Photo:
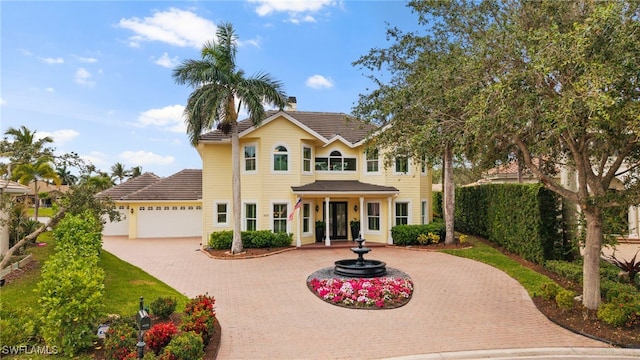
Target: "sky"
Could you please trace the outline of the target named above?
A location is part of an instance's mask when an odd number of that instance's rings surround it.
[[[236,65],[248,75],[264,72],[283,82],[287,96],[296,96],[298,110],[350,113],[360,95],[375,88],[367,76],[371,73],[351,64],[373,49],[390,47],[385,32],[390,25],[407,31],[417,28],[417,17],[403,1],[277,0],[213,1],[4,1],[0,2],[0,131],[24,125],[41,136],[52,136],[57,153],[75,152],[101,170],[109,172],[112,165],[120,161],[127,168],[141,166],[143,171],[165,177],[184,169],[202,169],[201,158],[189,142],[184,126],[183,109],[192,88],[176,84],[172,77],[172,69],[186,59],[198,59],[204,42],[215,40],[217,24],[232,23],[239,38]]]

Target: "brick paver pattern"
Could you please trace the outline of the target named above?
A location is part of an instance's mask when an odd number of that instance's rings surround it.
[[[519,283],[501,271],[481,263],[441,253],[411,251],[393,248],[376,248],[364,258],[386,261],[388,267],[400,269],[411,276],[415,286],[412,300],[404,307],[388,310],[361,310],[342,308],[325,303],[310,292],[306,285],[306,278],[316,270],[332,266],[335,260],[356,257],[349,249],[296,250],[262,258],[242,260],[215,260],[200,251],[199,238],[169,239],[129,239],[110,237],[104,239],[104,249],[124,260],[141,268],[189,297],[205,293],[215,296],[217,315],[222,327],[222,340],[218,359],[369,359],[453,351],[545,347],[607,347],[603,343],[575,334],[554,324],[538,311],[525,290]]]

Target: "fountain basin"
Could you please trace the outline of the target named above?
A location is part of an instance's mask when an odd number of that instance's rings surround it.
[[[369,277],[380,277],[386,275],[387,272],[386,267],[386,263],[378,260],[365,260],[358,258],[360,259],[348,259],[335,261],[334,273],[341,276],[362,278]]]

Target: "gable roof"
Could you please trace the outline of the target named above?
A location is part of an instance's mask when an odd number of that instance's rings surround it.
[[[276,119],[282,117],[287,119],[327,144],[337,140],[341,140],[349,145],[355,145],[365,139],[368,134],[377,129],[376,125],[368,124],[358,119],[343,113],[319,112],[293,111],[268,111],[265,118],[260,126],[264,126]],[[220,142],[229,141],[230,135],[216,129],[200,136],[199,142]],[[245,119],[238,122],[238,131],[241,137],[246,136],[258,128],[253,126],[250,119]]]
[[[165,201],[178,200],[182,201],[187,200],[202,200],[202,170],[198,169],[185,169],[177,173],[162,179],[144,188],[125,196],[122,200]]]
[[[291,187],[294,194],[305,195],[314,195],[332,193],[330,194],[343,193],[352,195],[357,194],[398,194],[399,190],[395,187],[364,183],[357,180],[317,180],[315,182],[300,186],[293,186]]]
[[[0,193],[15,194],[25,194],[29,192],[30,190],[29,188],[19,183],[13,181],[9,181],[2,179],[0,179]]]
[[[132,193],[142,189],[160,180],[162,178],[150,172],[147,172],[141,175],[130,179],[125,182],[100,192],[95,197],[102,198],[110,198],[114,200],[121,200],[126,196]]]

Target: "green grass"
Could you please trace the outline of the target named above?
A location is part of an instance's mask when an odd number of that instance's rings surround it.
[[[540,291],[542,284],[553,282],[550,278],[531,269],[524,267],[516,261],[513,260],[496,249],[469,235],[468,241],[474,245],[471,249],[451,250],[442,250],[442,252],[461,257],[472,259],[492,266],[503,271],[518,281],[527,291],[531,297],[536,296]]]
[[[146,306],[158,297],[171,297],[176,299],[178,304],[175,312],[182,312],[187,301],[187,297],[139,268],[121,260],[108,252],[102,251],[100,257],[100,265],[105,271],[105,296],[104,301],[106,314],[119,314],[123,316],[134,316],[139,308],[139,297],[143,295]],[[40,269],[30,271],[15,281],[0,288],[0,305],[4,308],[10,309],[16,307],[28,307],[35,312],[38,307],[37,285],[41,277]],[[50,232],[42,234],[38,239],[39,242],[46,242],[48,246],[36,247],[31,247],[28,252],[33,253],[34,259],[43,264],[55,248],[55,242]],[[26,354],[17,356],[7,356],[7,358],[18,359],[42,359],[63,358],[62,355],[49,355]],[[89,357],[80,355],[79,359],[89,359]]]
[[[54,213],[53,208],[49,207],[39,207],[38,212],[38,216],[41,217],[49,217],[53,216]],[[35,209],[33,207],[29,207],[28,209],[27,207],[27,215],[31,217],[34,216]]]

